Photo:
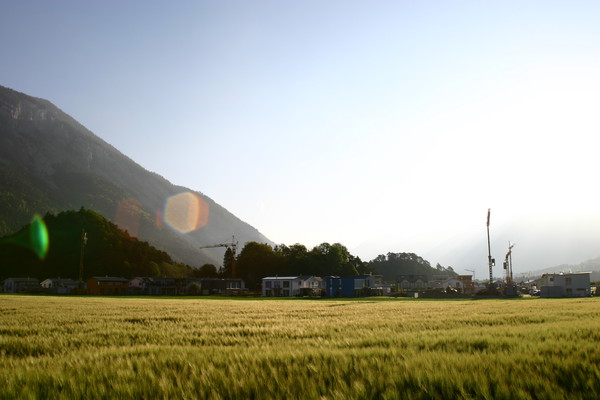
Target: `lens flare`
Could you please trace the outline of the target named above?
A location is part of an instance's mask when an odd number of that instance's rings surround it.
[[[35,215],[30,225],[30,247],[38,257],[41,260],[45,259],[49,248],[49,236],[46,225],[43,220],[39,215]]]
[[[159,230],[163,228],[163,210],[159,209],[158,209],[155,214],[155,225]]]
[[[189,192],[185,192],[170,197],[166,200],[165,209],[163,216],[165,224],[177,231],[183,233],[188,233],[202,228],[207,224],[209,215],[209,205],[196,194]]]

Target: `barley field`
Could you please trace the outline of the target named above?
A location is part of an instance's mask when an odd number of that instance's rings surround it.
[[[0,398],[97,399],[163,398],[212,399],[422,399],[476,398],[499,399],[579,399],[600,398],[600,301],[594,298],[436,301],[397,299],[326,300],[107,298],[0,295]]]

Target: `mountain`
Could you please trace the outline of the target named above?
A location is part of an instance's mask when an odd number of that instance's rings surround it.
[[[188,265],[175,263],[167,253],[133,237],[94,211],[82,209],[78,211],[65,211],[56,215],[48,214],[42,219],[37,217],[29,224],[16,233],[0,239],[0,280],[12,276],[26,276],[41,279],[52,277],[78,278],[80,261],[83,260],[82,276],[84,280],[92,276],[122,276],[130,278],[137,276],[149,276],[153,277],[166,276],[192,276],[193,270]],[[82,231],[95,239],[88,242],[82,247]]]
[[[559,273],[564,272],[568,273],[573,272],[591,272],[591,281],[600,281],[600,257],[596,258],[590,259],[580,263],[574,264],[563,264],[552,267],[542,269],[529,272],[526,276],[527,279],[535,279],[540,277],[544,274],[553,273]]]
[[[515,277],[526,276],[534,271],[558,265],[575,265],[584,260],[594,259],[600,255],[600,215],[587,213],[574,207],[571,212],[537,213],[528,211],[521,214],[508,215],[500,221],[493,220],[490,229],[491,254],[497,263],[493,268],[493,276],[499,278],[504,276],[503,262],[508,250],[509,243],[516,244],[512,251],[513,271]],[[353,253],[368,254],[376,254],[386,248],[397,249],[399,242],[406,249],[418,254],[433,264],[439,263],[446,266],[451,266],[458,274],[471,274],[474,270],[476,279],[489,279],[488,260],[488,248],[485,215],[482,211],[479,225],[473,226],[472,221],[465,221],[464,225],[445,227],[446,231],[438,234],[404,235],[399,239],[395,237],[376,236],[371,240],[351,249]]]
[[[125,230],[131,235],[147,241],[159,249],[167,252],[176,260],[196,267],[205,263],[222,264],[223,249],[199,250],[199,246],[227,242],[234,236],[241,245],[251,241],[271,243],[265,236],[202,193],[173,184],[157,174],[146,170],[80,124],[48,101],[34,97],[0,86],[0,235],[11,234],[30,222],[34,214],[56,213],[66,210],[77,210],[82,207],[96,211]]]

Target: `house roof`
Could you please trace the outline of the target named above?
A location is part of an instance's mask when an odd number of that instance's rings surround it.
[[[399,281],[408,280],[406,281],[412,282],[416,282],[417,280],[426,281],[427,281],[427,276],[423,275],[399,275],[396,280]]]
[[[542,277],[549,276],[560,276],[577,275],[583,275],[590,274],[591,276],[591,272],[574,272],[566,273],[560,272],[562,273],[551,273],[543,274]]]
[[[121,277],[110,277],[106,276],[104,277],[93,277],[90,279],[95,279],[99,281],[112,281],[129,282],[129,280],[125,278]]]
[[[8,278],[4,281],[10,281],[8,280],[15,282],[32,282],[39,283],[39,280],[35,278],[31,278],[27,277],[28,278],[13,277],[9,277],[11,278]]]
[[[261,279],[266,280],[292,280],[297,279],[302,277],[299,276],[284,276],[278,277],[280,276],[274,276],[276,277],[270,276],[272,277],[265,277]]]
[[[70,278],[48,278],[45,280],[41,282],[43,282],[48,281],[64,283],[78,283],[78,282]]]

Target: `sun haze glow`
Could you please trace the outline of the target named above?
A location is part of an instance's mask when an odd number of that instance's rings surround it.
[[[366,261],[386,252],[412,251],[435,263],[476,270],[480,276],[486,272],[485,213],[492,207],[492,253],[503,254],[508,240],[518,241],[520,254],[528,254],[538,240],[531,224],[559,233],[566,218],[600,241],[600,212],[598,208],[597,167],[600,97],[600,2],[474,1],[204,1],[152,2],[133,0],[125,2],[28,0],[4,3],[0,15],[0,35],[12,38],[3,44],[4,62],[0,63],[1,84],[51,101],[141,165],[176,184],[203,192],[276,243],[316,245],[322,242],[340,242]],[[190,194],[171,199],[163,218],[172,228],[185,233],[198,228],[196,200]],[[553,263],[577,262],[600,255],[591,250],[548,259]],[[546,267],[546,260],[533,256],[516,268]]]
[[[120,201],[117,207],[115,221],[118,226],[125,230],[131,235],[137,237],[140,229],[142,204],[137,199],[131,198],[127,198]]]

